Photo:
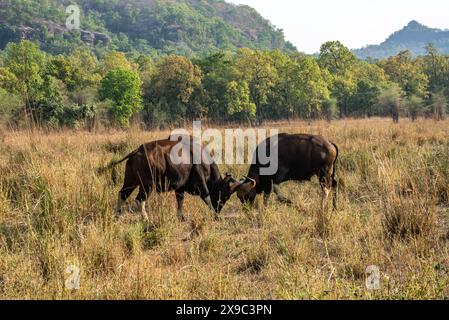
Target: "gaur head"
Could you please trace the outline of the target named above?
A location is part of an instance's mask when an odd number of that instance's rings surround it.
[[[210,191],[211,195],[210,194],[212,204],[216,212],[219,213],[223,208],[226,203],[231,197],[236,192],[239,198],[243,195],[247,194],[256,187],[256,181],[252,179],[245,177],[242,180],[238,181],[230,174],[226,174],[225,178],[215,183],[212,187]]]
[[[238,197],[240,200],[242,204],[248,204],[251,206],[253,206],[254,205],[257,194],[257,191],[254,187],[246,192],[244,192],[238,193]]]

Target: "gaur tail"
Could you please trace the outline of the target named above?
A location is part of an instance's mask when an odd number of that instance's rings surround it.
[[[332,180],[333,198],[333,204],[334,210],[337,210],[338,208],[339,188],[341,184],[341,180],[337,180],[337,176],[336,175],[337,171],[337,167],[339,155],[339,149],[336,144],[332,143],[335,148],[337,153],[336,156],[333,166]]]
[[[138,150],[135,150],[122,159],[118,161],[114,161],[112,160],[107,166],[101,167],[97,169],[97,173],[100,175],[104,175],[105,174],[109,171],[111,171],[111,176],[114,183],[118,182],[117,181],[117,175],[116,166],[126,161],[134,156],[138,153]]]
[[[335,189],[338,185],[338,181],[337,183],[336,177],[337,165],[339,157],[339,149],[336,144],[332,143],[332,144],[335,148],[337,153],[336,156],[333,166],[332,181],[333,179],[333,186]]]

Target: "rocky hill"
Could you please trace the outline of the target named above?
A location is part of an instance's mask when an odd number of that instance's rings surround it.
[[[283,32],[275,27],[249,6],[237,6],[221,0],[77,0],[81,10],[80,31],[70,31],[64,26],[68,16],[64,9],[74,1],[66,0],[0,0],[0,50],[10,41],[17,41],[23,38],[40,41],[44,50],[53,53],[64,53],[79,45],[88,45],[97,50],[108,48],[129,51],[175,53],[189,56],[206,54],[218,49],[231,50],[241,47],[260,49],[281,49],[287,51],[296,51],[293,45],[285,40]]]

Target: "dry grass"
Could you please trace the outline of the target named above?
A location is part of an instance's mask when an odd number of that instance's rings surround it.
[[[281,131],[323,134],[339,144],[342,153],[338,173],[345,186],[340,190],[340,209],[327,215],[323,225],[319,210],[319,187],[317,182],[303,184],[289,183],[282,187],[295,201],[294,208],[273,202],[266,210],[244,212],[235,198],[225,209],[223,221],[214,222],[211,214],[198,198],[189,197],[185,203],[190,222],[182,224],[176,221],[174,194],[155,196],[150,200],[151,224],[145,227],[137,215],[129,214],[116,222],[112,216],[119,187],[108,178],[96,175],[96,168],[148,141],[167,137],[169,132],[144,132],[138,131],[101,133],[69,132],[46,134],[3,131],[0,146],[0,298],[7,299],[273,299],[427,299],[449,298],[449,122],[420,121],[416,123],[403,122],[395,126],[387,120],[374,119],[355,121],[280,124],[276,125]],[[370,265],[378,265],[382,274],[380,291],[366,290],[366,269]],[[73,291],[65,289],[66,269],[70,265],[80,266],[81,274],[80,289]],[[222,170],[244,175],[246,167],[223,167]],[[124,173],[121,166],[119,181]]]

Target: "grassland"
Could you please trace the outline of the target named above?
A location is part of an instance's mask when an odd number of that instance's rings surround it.
[[[124,132],[61,132],[57,133],[0,131],[0,299],[343,299],[424,299],[449,298],[449,121],[438,122],[423,120],[413,123],[405,120],[396,125],[385,119],[327,122],[278,124],[279,131],[321,134],[331,139],[340,146],[339,177],[342,183],[339,193],[339,210],[325,214],[325,224],[320,223],[320,190],[317,180],[305,184],[287,183],[281,188],[294,199],[295,205],[291,207],[274,202],[266,209],[244,211],[236,198],[224,209],[222,221],[215,222],[206,206],[197,198],[189,197],[186,202],[187,222],[182,224],[176,220],[174,194],[154,195],[148,203],[151,223],[147,226],[132,211],[118,220],[114,219],[113,211],[124,169],[120,167],[117,184],[108,176],[100,176],[95,172],[98,167],[126,154],[144,142],[167,137],[169,132],[147,132],[136,130]],[[381,290],[366,289],[366,267],[377,265],[381,272]],[[67,275],[66,268],[72,264],[80,268],[80,290],[68,290],[65,285]],[[231,171],[238,176],[246,173],[247,167],[222,167],[222,172]]]

